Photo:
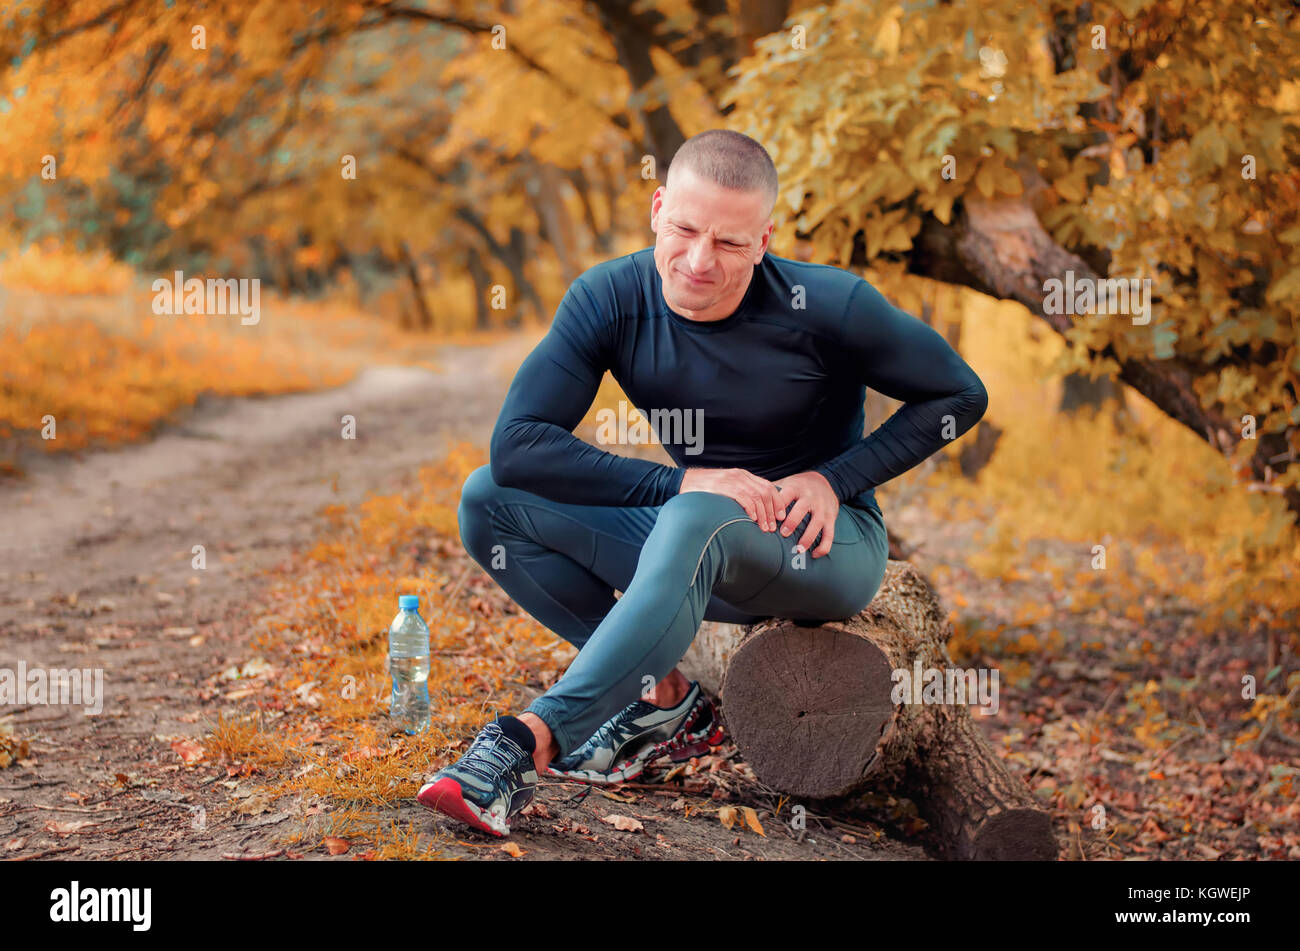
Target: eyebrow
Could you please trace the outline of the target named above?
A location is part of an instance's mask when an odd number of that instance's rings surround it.
[[[696,231],[700,230],[697,226],[692,223],[671,215],[668,218],[670,224],[688,228]],[[718,234],[718,239],[729,243],[744,244],[748,240],[743,237],[727,234]]]

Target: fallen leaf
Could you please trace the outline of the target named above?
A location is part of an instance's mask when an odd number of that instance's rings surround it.
[[[601,794],[606,798],[617,801],[627,803],[632,803],[637,801],[637,796],[630,794],[621,795],[611,790],[600,790]]]
[[[204,748],[194,741],[186,739],[171,741],[170,747],[181,758],[184,763],[191,763],[202,759],[204,755]]]
[[[765,833],[760,823],[755,810],[751,807],[744,807],[743,811],[746,825],[753,831],[760,835],[765,837]]]
[[[499,850],[517,858],[526,853],[514,842],[507,842],[499,845]]]
[[[330,855],[336,855],[348,852],[350,848],[350,843],[347,839],[329,836],[324,838],[324,843]]]
[[[17,851],[23,848],[27,840],[25,836],[24,836],[11,839],[6,842],[6,848],[10,851]]]
[[[720,822],[729,830],[733,827],[738,817],[738,810],[732,806],[724,806],[719,809],[717,814]]]
[[[46,831],[61,835],[74,834],[87,827],[96,825],[96,821],[86,820],[75,820],[61,821],[53,820],[46,823],[44,827]]]
[[[365,746],[358,749],[350,751],[342,756],[343,762],[351,762],[357,760],[386,756],[391,751],[375,746]]]
[[[642,823],[636,819],[620,815],[610,815],[601,817],[600,821],[604,822],[613,826],[620,831],[638,832],[644,831],[644,827]]]
[[[259,792],[248,796],[235,808],[235,812],[246,815],[254,816],[270,810],[273,800],[268,794]]]

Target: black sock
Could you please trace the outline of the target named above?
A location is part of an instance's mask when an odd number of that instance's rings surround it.
[[[534,734],[524,722],[513,716],[498,716],[496,721],[504,733],[525,749],[531,755],[536,751],[536,740]]]

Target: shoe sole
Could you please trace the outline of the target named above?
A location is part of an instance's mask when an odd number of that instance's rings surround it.
[[[486,818],[489,814],[472,802],[465,799],[460,784],[450,777],[445,777],[421,788],[416,798],[425,807],[458,820],[472,827],[502,838],[510,833],[509,822],[502,822],[503,830],[496,827]]]
[[[546,775],[594,785],[614,785],[634,779],[642,773],[646,765],[667,753],[672,762],[683,762],[695,756],[703,755],[712,747],[719,745],[725,737],[722,727],[715,722],[706,736],[702,733],[692,734],[685,740],[670,739],[648,748],[644,754],[619,764],[616,768],[606,773],[599,773],[592,771],[560,771],[548,766]]]

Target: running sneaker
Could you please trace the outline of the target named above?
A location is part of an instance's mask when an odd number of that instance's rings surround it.
[[[692,682],[690,689],[680,703],[671,708],[659,707],[639,698],[604,723],[590,739],[569,754],[548,765],[548,775],[597,784],[610,784],[631,780],[640,774],[648,763],[666,754],[676,763],[700,755],[722,742],[724,734],[717,711],[711,699],[701,691],[698,682]]]
[[[510,833],[509,819],[533,801],[538,777],[533,757],[494,720],[486,725],[467,750],[455,763],[440,770],[420,789],[416,799],[423,805],[497,836],[504,836]]]

